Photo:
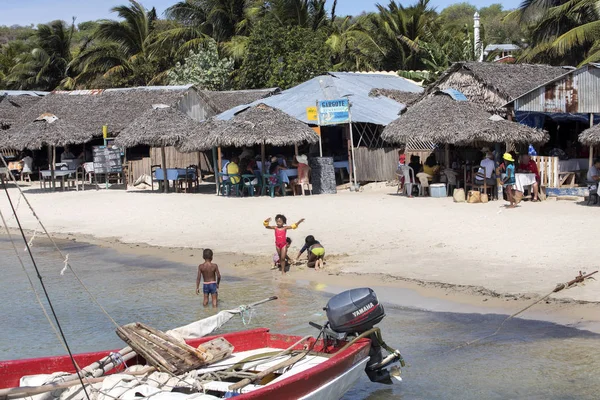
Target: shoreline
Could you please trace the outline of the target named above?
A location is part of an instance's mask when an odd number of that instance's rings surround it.
[[[316,271],[303,266],[292,266],[290,272],[283,278],[280,273],[269,268],[271,262],[270,257],[239,253],[220,253],[215,254],[215,262],[220,265],[223,275],[254,280],[271,280],[275,283],[293,281],[310,289],[334,294],[352,287],[369,286],[376,291],[381,301],[396,306],[435,312],[491,314],[510,315],[524,308],[543,296],[538,294],[524,293],[519,294],[501,293],[479,286],[463,285],[407,278],[392,274],[345,272],[341,265],[349,256],[329,256],[325,270]],[[556,298],[550,297],[521,314],[516,318],[547,321],[600,334],[600,303],[562,297]],[[139,256],[160,258],[166,261],[196,266],[202,259],[202,248],[159,246],[142,243],[127,243],[115,237],[109,238],[101,238],[86,234],[58,233],[51,233],[52,238],[60,242],[73,241],[111,249],[120,253]],[[28,236],[34,232],[28,231]],[[554,288],[547,288],[549,292]]]

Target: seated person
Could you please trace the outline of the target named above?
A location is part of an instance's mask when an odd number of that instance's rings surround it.
[[[231,160],[226,166],[226,170],[230,180],[232,184],[236,184],[240,182],[240,177],[238,176],[232,176],[235,175],[239,175],[240,171],[238,166],[239,160],[237,156],[233,156]]]
[[[532,186],[533,201],[539,201],[538,196],[538,192],[540,180],[540,177],[537,165],[531,158],[529,155],[525,154],[521,156],[520,163],[518,167],[519,172],[524,173],[533,173],[535,176],[536,182],[530,186]]]
[[[303,154],[296,156],[296,162],[293,164],[296,164],[298,170],[298,174],[297,178],[292,181],[291,183],[293,190],[295,196],[296,194],[298,184],[299,185],[305,184],[309,183],[310,179],[310,168],[308,165],[308,157]],[[304,189],[300,188],[300,195]]]
[[[479,171],[478,169],[478,174],[485,175],[485,180],[486,184],[492,186],[496,185],[495,172],[495,167],[496,169],[493,153],[489,151],[485,154],[485,158],[481,161]],[[480,185],[483,185],[483,179],[476,175],[475,182]]]
[[[423,172],[430,176],[428,179],[431,183],[434,177],[438,175],[440,168],[438,164],[437,166],[437,162],[434,153],[431,153],[426,160],[423,166]]]
[[[600,180],[600,158],[596,158],[593,165],[592,165],[588,171],[586,179],[588,184],[592,188],[596,187],[597,188],[598,183]]]
[[[283,182],[283,180],[280,174],[282,170],[288,169],[282,166],[278,163],[277,157],[272,157],[271,159],[271,163],[269,167],[269,174],[274,176],[269,177],[269,183],[273,185],[275,185],[279,182],[280,178]],[[275,189],[275,194],[279,194],[280,188],[280,186],[276,186]]]
[[[415,155],[412,155],[410,158],[410,162],[408,166],[413,169],[415,175],[422,171],[422,166],[420,162],[420,157]]]
[[[64,149],[63,153],[61,155],[61,162],[63,162],[65,160],[71,160],[75,159],[75,157],[73,153],[70,150],[69,146],[65,146]]]

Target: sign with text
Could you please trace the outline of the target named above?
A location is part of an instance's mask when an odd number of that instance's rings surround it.
[[[307,107],[306,110],[307,116],[307,120],[312,121],[318,121],[317,107]]]
[[[122,172],[121,149],[115,146],[93,146],[93,154],[94,172],[97,174],[102,174]]]
[[[320,125],[331,125],[348,123],[350,118],[349,109],[349,99],[340,99],[338,100],[328,100],[318,101],[318,108]]]

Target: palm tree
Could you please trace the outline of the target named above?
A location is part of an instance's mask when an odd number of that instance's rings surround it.
[[[379,13],[372,14],[371,21],[374,31],[373,39],[380,45],[383,52],[382,67],[388,70],[396,70],[404,68],[411,69],[417,69],[424,66],[417,55],[418,49],[416,43],[425,33],[425,29],[434,19],[436,15],[435,11],[429,7],[429,0],[419,0],[415,5],[404,7],[393,0],[390,1],[387,7],[377,4]]]
[[[68,66],[72,60],[71,45],[75,27],[73,23],[69,28],[64,21],[54,21],[48,24],[39,25],[34,37],[34,45],[31,51],[13,57],[14,65],[5,78],[7,86],[17,89],[53,90],[57,88],[72,88],[74,80]]]
[[[381,58],[382,50],[376,43],[363,25],[365,18],[361,18],[357,21],[349,16],[341,20],[334,21],[331,28],[331,33],[326,42],[331,50],[332,56],[332,63],[335,70],[348,71],[373,70],[378,69]]]
[[[118,14],[123,21],[105,20],[100,23],[92,36],[92,42],[77,58],[71,66],[79,71],[78,80],[89,83],[99,76],[110,80],[115,86],[128,85],[146,85],[159,81],[164,75],[160,63],[161,57],[165,57],[165,53],[153,48],[154,34],[154,23],[157,18],[155,9],[147,11],[141,4],[134,0],[129,0],[130,6],[120,5],[110,10]]]
[[[525,23],[529,24],[531,35],[531,47],[522,54],[521,59],[529,61],[541,61],[556,64],[581,64],[600,60],[600,43],[598,39],[600,31],[600,14],[597,7],[597,1],[587,0],[526,0],[522,4],[516,15]]]

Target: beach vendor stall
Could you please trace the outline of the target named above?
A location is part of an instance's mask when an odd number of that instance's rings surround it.
[[[164,194],[169,192],[169,181],[177,182],[181,180],[194,181],[197,177],[192,175],[197,173],[183,168],[167,169],[165,147],[176,145],[200,128],[201,124],[175,108],[167,105],[157,104],[137,118],[117,136],[115,144],[125,147],[131,147],[139,145],[146,145],[161,148],[161,168],[155,171],[155,179],[159,181]]]
[[[279,110],[261,103],[241,110],[231,119],[223,121],[212,118],[202,123],[209,129],[203,129],[184,139],[179,146],[179,150],[183,152],[201,151],[207,148],[213,147],[215,155],[215,171],[220,170],[217,165],[222,165],[221,154],[221,147],[235,147],[239,148],[260,145],[261,149],[261,168],[258,172],[261,176],[263,184],[261,189],[264,193],[269,186],[281,185],[283,180],[295,177],[293,171],[289,170],[284,177],[279,176],[274,178],[278,181],[274,183],[267,181],[270,177],[267,173],[266,146],[291,146],[303,143],[318,143],[318,136],[309,126]],[[217,182],[217,191],[221,183]]]

